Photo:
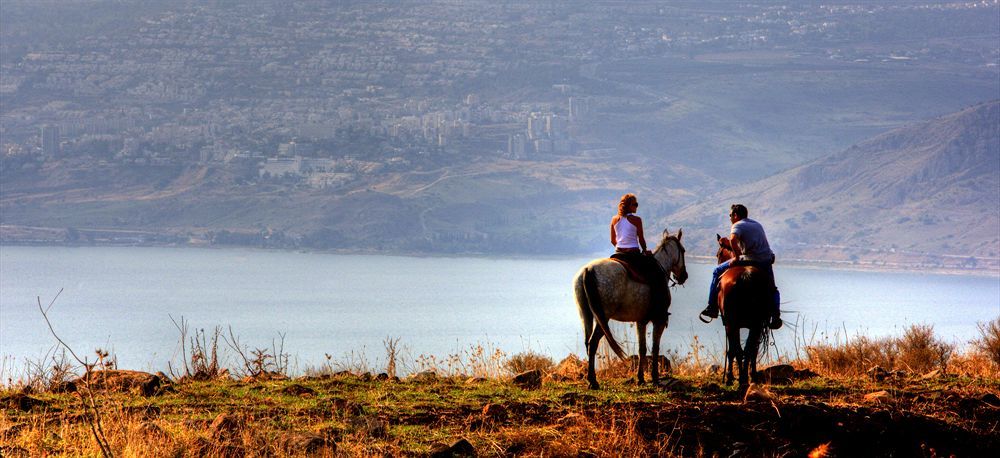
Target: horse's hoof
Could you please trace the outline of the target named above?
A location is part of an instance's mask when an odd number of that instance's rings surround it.
[[[595,382],[589,384],[589,389],[593,390],[597,390],[599,389],[599,385]]]

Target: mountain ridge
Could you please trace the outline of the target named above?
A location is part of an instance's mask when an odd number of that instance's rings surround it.
[[[911,262],[927,264],[941,263],[940,256],[996,259],[1000,254],[1000,120],[1000,100],[992,100],[932,120],[893,130],[858,143],[852,147],[762,179],[735,187],[677,211],[664,220],[697,230],[702,235],[694,241],[701,249],[710,250],[714,240],[704,235],[729,229],[725,218],[729,203],[742,202],[750,209],[751,217],[764,222],[777,250],[790,257],[815,258],[857,262],[889,262],[908,256]]]

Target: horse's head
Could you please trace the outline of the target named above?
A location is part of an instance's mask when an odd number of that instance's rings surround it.
[[[717,240],[719,247],[716,254],[717,260],[717,264],[720,264],[734,258],[735,254],[731,248],[723,244],[721,235],[717,234]]]
[[[664,229],[661,240],[652,254],[664,271],[668,272],[672,275],[675,282],[682,285],[687,280],[688,276],[685,263],[685,249],[681,241],[683,233],[680,229],[676,235],[670,234],[668,230]]]

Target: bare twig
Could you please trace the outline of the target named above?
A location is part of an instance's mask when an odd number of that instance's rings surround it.
[[[387,362],[386,373],[391,378],[396,376],[396,369],[398,352],[397,348],[400,338],[393,339],[387,336],[383,341],[387,354]]]
[[[55,331],[47,314],[63,290],[62,287],[47,307],[43,309],[40,296],[36,297],[39,309],[53,337],[72,355],[74,359],[84,367],[86,372],[84,382],[86,389],[87,397],[85,398],[80,394],[81,399],[84,403],[85,407],[89,408],[93,414],[93,418],[88,418],[87,420],[93,435],[101,450],[103,457],[113,457],[113,454],[108,443],[103,429],[102,420],[102,414],[94,397],[91,385],[92,369],[93,366],[76,354],[71,347],[62,340]]]
[[[184,376],[190,376],[190,369],[188,365],[188,359],[186,353],[186,338],[188,329],[188,325],[183,316],[180,317],[180,322],[174,320],[172,316],[168,314],[168,316],[180,333],[180,348],[182,355],[182,361],[184,365]],[[173,371],[173,369],[168,362],[168,367],[171,371],[171,375],[177,378]]]
[[[243,362],[243,365],[248,375],[253,375],[253,369],[251,366],[251,362],[244,351],[240,347],[239,342],[233,331],[231,326],[228,327],[229,334],[229,338],[223,337],[228,346],[236,352]]]

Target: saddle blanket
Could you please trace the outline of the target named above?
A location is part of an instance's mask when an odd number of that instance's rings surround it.
[[[645,284],[649,284],[649,282],[645,275],[644,275],[634,266],[624,259],[612,256],[608,259],[610,259],[617,262],[624,267],[626,271],[629,278],[639,283]]]

